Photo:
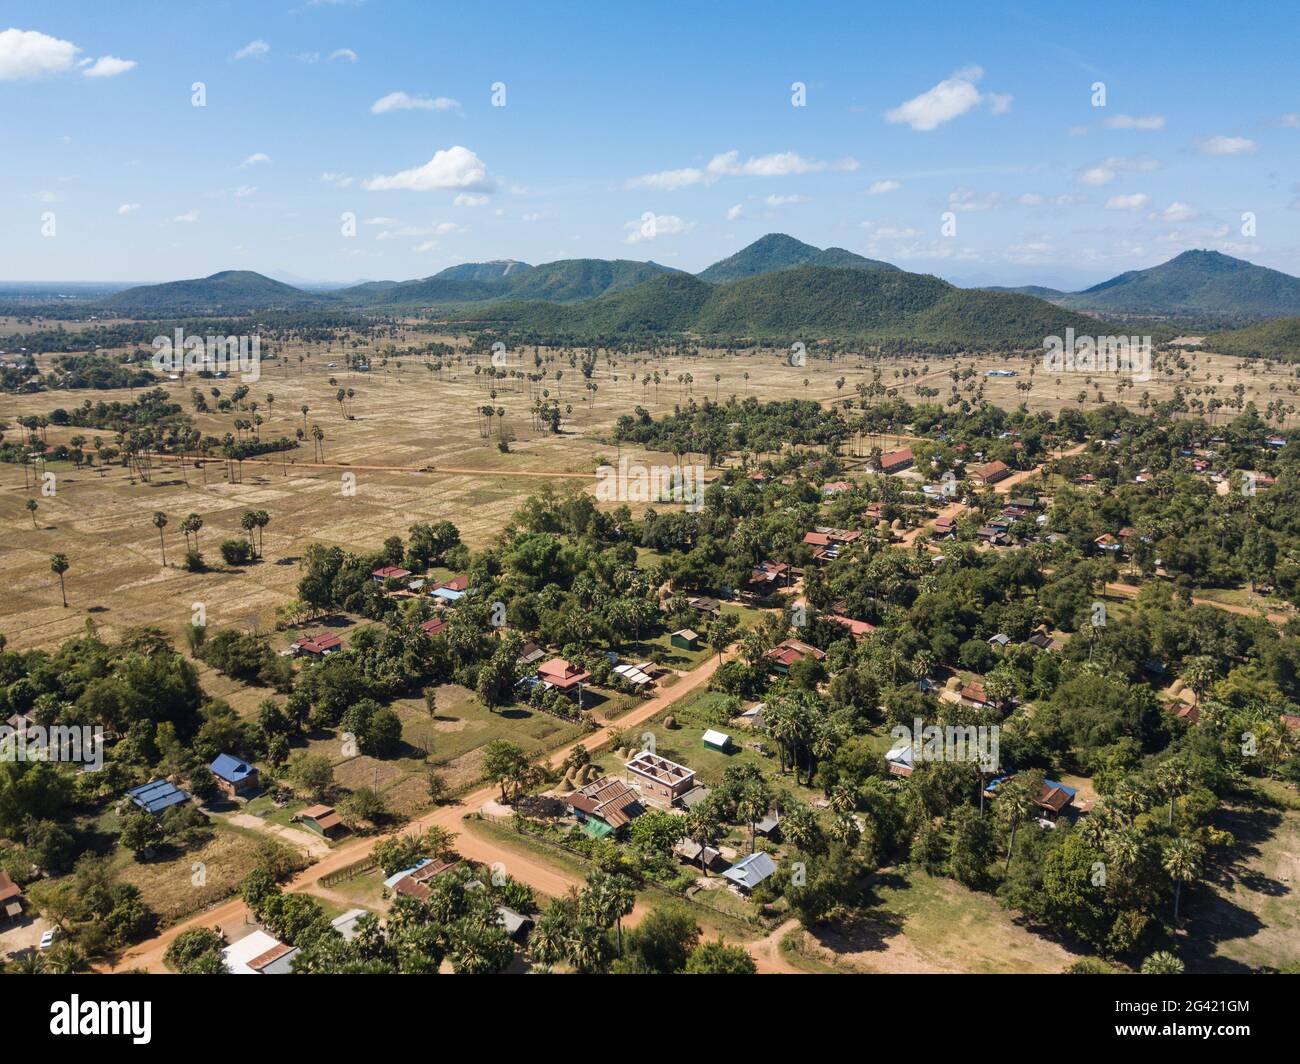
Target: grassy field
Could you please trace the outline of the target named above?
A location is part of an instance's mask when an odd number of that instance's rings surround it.
[[[1192,891],[1185,904],[1186,926],[1177,947],[1190,972],[1231,972],[1267,970],[1300,964],[1300,911],[1295,892],[1300,876],[1300,800],[1293,789],[1272,780],[1253,781],[1251,791],[1219,813],[1218,826],[1232,833],[1236,840],[1226,867]]]
[[[829,970],[870,973],[1059,973],[1080,958],[1061,945],[1024,928],[989,895],[970,891],[954,881],[913,871],[883,870],[872,877],[867,887],[868,902],[859,919],[849,924],[835,923],[811,932],[797,932],[782,945],[788,959],[812,971]]]

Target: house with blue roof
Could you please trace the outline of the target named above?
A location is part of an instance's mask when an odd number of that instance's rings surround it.
[[[189,795],[166,780],[159,779],[127,791],[126,796],[135,805],[146,812],[156,815],[171,807],[186,803],[191,800]]]
[[[741,893],[748,894],[758,885],[777,871],[777,865],[769,854],[760,851],[750,854],[723,872],[722,876],[731,882]]]
[[[226,753],[220,753],[209,766],[219,789],[230,798],[246,795],[258,789],[259,782],[259,773],[257,768],[251,764]]]

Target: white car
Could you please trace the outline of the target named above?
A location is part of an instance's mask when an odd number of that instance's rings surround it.
[[[51,928],[42,934],[39,944],[39,949],[44,950],[51,948],[57,936],[58,928]]]

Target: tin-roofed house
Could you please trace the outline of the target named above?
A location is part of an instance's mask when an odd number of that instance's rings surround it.
[[[723,878],[727,879],[741,894],[748,894],[761,883],[777,871],[777,865],[769,854],[759,851],[746,856],[722,873]]]
[[[215,778],[218,789],[231,798],[241,797],[255,792],[259,785],[259,770],[249,763],[222,752],[209,766],[210,770]]]
[[[190,795],[164,779],[158,779],[144,785],[128,790],[125,795],[137,807],[148,813],[158,815],[167,809],[191,801]]]

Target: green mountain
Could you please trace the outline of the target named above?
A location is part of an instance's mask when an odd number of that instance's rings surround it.
[[[516,260],[491,260],[486,262],[466,263],[446,268],[433,276],[437,279],[456,280],[494,281],[517,277],[534,268],[527,263]]]
[[[402,282],[373,282],[344,289],[331,294],[351,305],[386,307],[409,305],[449,305],[474,302],[503,297],[510,292],[510,283],[502,279],[490,280],[446,278],[440,274],[429,278]]]
[[[1300,315],[1300,278],[1212,251],[1189,250],[1163,264],[1144,270],[1130,271],[1078,293],[1066,296],[1063,303],[1073,308],[1116,313],[1177,316],[1279,317]]]
[[[102,306],[117,311],[137,314],[204,313],[245,313],[255,311],[328,304],[330,297],[310,293],[251,271],[223,271],[204,278],[133,287],[104,299]]]
[[[762,237],[733,255],[713,264],[697,275],[702,280],[715,284],[728,282],[803,265],[866,269],[871,268],[898,269],[891,264],[868,259],[840,248],[820,249],[784,234],[774,233]]]
[[[1057,289],[1036,285],[1026,285],[1024,286],[981,286],[982,291],[1010,293],[1027,295],[1042,299],[1051,300],[1066,298],[1068,294]]]
[[[686,275],[672,274],[577,305],[510,301],[471,309],[466,316],[486,324],[579,336],[638,335],[657,333],[764,339],[827,338],[918,341],[988,348],[1002,346],[1032,347],[1072,325],[1079,332],[1096,332],[1099,321],[1027,296],[959,289],[938,278],[901,271],[805,266],[763,274],[722,285],[712,285]]]
[[[1206,336],[1201,346],[1203,350],[1240,357],[1259,357],[1274,358],[1289,361],[1300,361],[1300,316],[1275,319],[1245,328],[1212,333]]]
[[[509,298],[528,300],[539,299],[560,303],[570,303],[591,299],[604,294],[630,288],[665,273],[676,272],[656,263],[626,260],[573,259],[557,261],[536,266],[510,281]]]

